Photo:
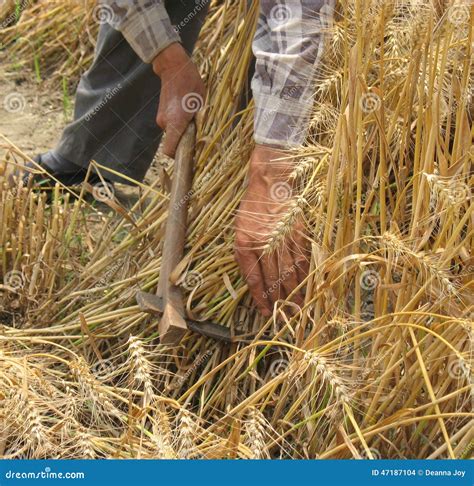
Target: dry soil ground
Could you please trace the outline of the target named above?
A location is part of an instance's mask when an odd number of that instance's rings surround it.
[[[13,72],[7,68],[6,62],[0,59],[0,133],[27,155],[31,157],[48,150],[54,147],[59,138],[63,127],[71,120],[74,98],[72,94],[69,100],[71,106],[66,110],[64,106],[64,99],[61,91],[57,86],[53,87],[47,83],[35,83],[33,74],[27,73]],[[137,199],[138,190],[125,185],[117,184],[115,193],[118,199],[128,207]],[[166,162],[164,157],[157,156],[156,161],[149,171],[145,182],[151,183],[158,175],[158,161]],[[7,144],[0,135],[0,160],[5,151]]]
[[[18,73],[8,73],[6,69],[0,65],[0,133],[5,136],[14,144],[28,155],[32,156],[43,151],[47,150],[53,146],[59,136],[61,129],[67,122],[60,95],[49,92],[30,81],[30,77],[25,77]]]

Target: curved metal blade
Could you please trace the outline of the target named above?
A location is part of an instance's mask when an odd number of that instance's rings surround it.
[[[192,331],[203,336],[220,341],[228,343],[232,343],[233,341],[232,335],[230,330],[228,327],[214,323],[215,322],[207,321],[199,322],[186,319],[186,323],[188,328]]]

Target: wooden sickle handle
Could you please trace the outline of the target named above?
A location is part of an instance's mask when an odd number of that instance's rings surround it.
[[[165,307],[163,317],[160,323],[160,337],[169,344],[178,340],[188,330],[184,319],[184,305],[181,290],[170,282],[171,273],[182,259],[184,255],[184,248],[188,223],[188,203],[191,196],[191,191],[193,180],[193,173],[194,155],[196,143],[196,125],[193,120],[188,126],[179,143],[176,153],[169,205],[165,231],[165,237],[161,262],[160,278],[158,285],[157,293],[163,300]],[[168,334],[170,339],[165,338]]]
[[[177,149],[174,166],[173,179],[168,210],[168,218],[166,222],[165,235],[161,265],[160,279],[157,294],[164,299],[166,305],[168,301],[168,292],[173,286],[170,282],[170,276],[176,266],[183,259],[188,219],[188,202],[191,196],[191,189],[193,181],[193,164],[196,136],[196,126],[194,122],[191,122],[182,137]]]

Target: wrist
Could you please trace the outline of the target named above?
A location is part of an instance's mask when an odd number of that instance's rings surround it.
[[[252,153],[249,168],[249,179],[250,183],[255,182],[270,184],[280,181],[287,181],[295,166],[295,161],[294,157],[289,157],[287,152],[281,149],[259,144],[257,144]]]
[[[160,52],[155,58],[152,63],[153,70],[160,78],[166,75],[167,72],[175,71],[180,69],[185,65],[190,62],[190,57],[180,43],[174,42]]]

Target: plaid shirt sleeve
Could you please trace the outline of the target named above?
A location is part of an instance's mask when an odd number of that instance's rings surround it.
[[[256,62],[256,70],[252,85],[256,108],[255,113],[255,139],[257,143],[285,147],[289,147],[301,144],[305,137],[312,107],[312,96],[316,74],[324,45],[325,34],[332,21],[335,0],[260,0],[260,15],[253,46]],[[180,41],[180,37],[173,27],[165,7],[164,0],[101,0],[102,15],[115,28],[121,32],[134,50],[144,62],[149,63],[164,49],[170,44]]]
[[[314,85],[327,31],[332,22],[335,0],[281,0],[277,3],[273,0],[261,0],[261,10],[253,46],[253,50],[256,58],[256,71],[251,84],[256,106],[254,136],[257,143],[281,147],[299,146],[305,139],[313,104]]]
[[[180,42],[180,37],[172,25],[164,4],[164,0],[100,0],[99,15],[116,29],[120,31],[137,54],[145,63],[150,63],[161,51],[174,42]]]

